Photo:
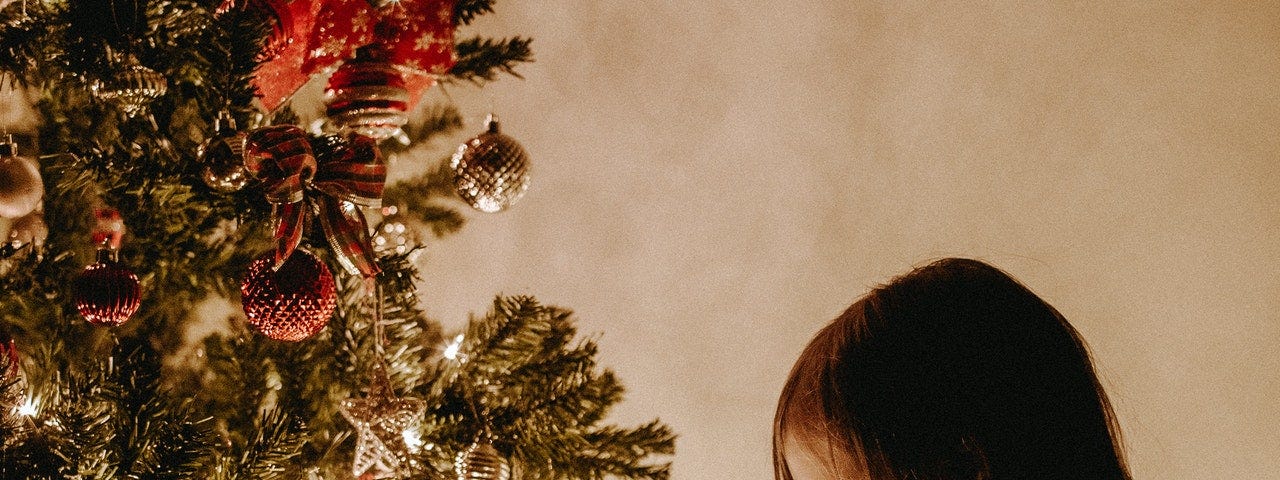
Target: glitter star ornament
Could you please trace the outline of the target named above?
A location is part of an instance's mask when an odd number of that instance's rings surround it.
[[[406,433],[418,424],[426,409],[426,402],[417,398],[402,398],[395,395],[385,370],[378,367],[365,398],[361,399],[352,398],[344,400],[340,405],[340,413],[356,428],[357,442],[352,470],[353,475],[362,479],[395,478],[409,449],[406,443]]]

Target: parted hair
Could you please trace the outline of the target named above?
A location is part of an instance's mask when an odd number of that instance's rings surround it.
[[[773,452],[776,480],[793,480],[785,448],[803,448],[827,464],[844,466],[832,474],[838,479],[902,480],[1129,479],[1114,413],[1098,379],[1083,339],[1059,312],[1005,272],[978,260],[948,258],[920,267],[869,292],[818,333],[802,352],[782,390],[774,421]]]

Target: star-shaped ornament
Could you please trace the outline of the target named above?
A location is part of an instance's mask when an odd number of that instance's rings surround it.
[[[352,472],[357,477],[363,479],[393,478],[399,472],[403,456],[409,451],[405,441],[405,432],[419,422],[426,408],[426,403],[422,399],[397,397],[392,389],[385,370],[378,368],[370,385],[366,397],[362,399],[350,398],[341,402],[339,411],[357,430],[357,442]]]

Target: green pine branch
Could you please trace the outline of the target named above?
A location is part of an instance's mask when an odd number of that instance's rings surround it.
[[[532,39],[517,37],[498,40],[487,38],[474,37],[457,42],[455,48],[458,59],[448,75],[453,79],[467,81],[480,85],[496,80],[499,74],[505,73],[518,78],[524,78],[514,69],[520,64],[534,61],[531,47]]]
[[[437,237],[443,237],[458,231],[467,223],[465,217],[454,208],[440,203],[442,198],[453,199],[457,198],[453,180],[453,173],[447,164],[441,163],[434,168],[412,178],[387,187],[384,193],[383,205],[395,206],[406,215],[423,224]]]
[[[288,469],[294,458],[298,456],[305,441],[304,424],[277,409],[270,409],[260,415],[254,429],[254,434],[243,454],[241,454],[231,469],[223,470],[221,478],[228,480],[273,480],[291,478],[293,473]]]
[[[403,127],[406,141],[384,142],[379,146],[384,156],[389,157],[405,153],[418,146],[430,143],[440,136],[451,134],[464,126],[464,119],[456,106],[432,104],[425,107],[423,112]]]
[[[429,391],[435,417],[450,420],[431,423],[433,444],[453,446],[455,453],[468,443],[478,431],[491,430],[496,447],[508,454],[525,479],[604,478],[610,474],[624,478],[666,479],[669,474],[669,464],[652,464],[651,456],[672,454],[675,441],[670,429],[656,421],[634,429],[598,425],[612,405],[621,399],[623,388],[613,373],[594,364],[598,348],[592,339],[577,339],[572,313],[566,309],[544,306],[529,297],[499,297],[486,317],[473,319],[468,325],[457,359],[441,359],[438,378]]]
[[[463,25],[468,25],[477,17],[488,13],[492,13],[494,0],[459,0],[455,3],[454,10],[454,19],[456,24]]]

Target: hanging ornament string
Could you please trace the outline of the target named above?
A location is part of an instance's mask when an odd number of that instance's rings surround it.
[[[273,236],[277,243],[274,268],[279,269],[301,242],[307,212],[306,203],[310,202],[316,212],[325,235],[339,263],[351,274],[372,277],[379,273],[365,217],[360,207],[379,207],[386,177],[386,165],[373,139],[361,136],[341,137],[331,136],[319,138],[316,145],[322,150],[315,152],[304,131],[292,124],[259,128],[250,132],[247,141],[246,167],[251,174],[261,180],[267,199],[272,205]]]
[[[476,420],[481,423],[481,428],[475,434],[471,443],[455,455],[454,462],[454,470],[457,480],[511,480],[511,465],[493,444],[493,436],[488,416],[488,409],[477,407],[479,402],[473,392],[467,395],[466,402]],[[460,379],[467,385],[475,385],[464,372],[460,372]]]
[[[377,365],[375,367],[385,372],[387,367],[385,347],[386,341],[385,332],[385,328],[383,324],[383,293],[381,284],[372,277],[365,278],[364,289],[372,296],[373,324],[374,338],[375,344],[374,349]]]
[[[458,452],[454,458],[454,472],[458,480],[510,480],[512,473],[511,464],[493,444],[494,437],[489,419],[489,411],[487,407],[482,406],[479,397],[483,393],[474,388],[463,388],[464,402],[480,427],[473,437],[471,443]],[[446,358],[454,358],[459,362],[458,383],[471,387],[487,386],[489,382],[478,382],[473,379],[468,371],[462,364],[466,363],[467,356],[458,350],[451,355],[446,352]],[[461,348],[462,335],[449,348]]]
[[[134,54],[140,41],[138,37],[138,31],[139,25],[145,23],[145,19],[141,17],[146,7],[145,3],[140,3],[139,0],[129,0],[125,2],[125,7],[131,11],[128,14],[130,18],[125,19],[129,28],[126,29],[124,24],[121,23],[120,8],[118,0],[110,0],[110,10],[113,24],[117,33],[121,35],[126,47],[126,53],[131,55]]]
[[[371,379],[365,398],[348,398],[340,403],[339,411],[356,429],[357,441],[351,472],[358,478],[391,478],[401,475],[406,460],[413,461],[407,457],[417,444],[411,445],[409,439],[414,437],[413,432],[423,415],[427,405],[424,400],[412,397],[398,397],[394,391],[386,368],[385,335],[382,323],[382,289],[373,278],[365,278],[366,301],[372,303],[375,361]]]

